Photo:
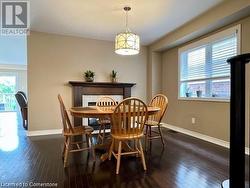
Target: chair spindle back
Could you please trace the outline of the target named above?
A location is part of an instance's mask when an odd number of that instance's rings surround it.
[[[103,111],[110,110],[110,108],[114,107],[118,104],[117,103],[113,98],[107,96],[103,96],[105,97],[101,97],[96,103],[96,106],[98,109]]]
[[[69,117],[64,104],[61,96],[59,95],[61,94],[58,94],[58,98],[60,105],[61,114],[63,126],[63,130],[65,131],[69,129],[72,133],[74,132],[72,126],[71,122],[70,121]]]
[[[158,107],[160,108],[160,111],[159,111],[153,115],[149,116],[149,120],[151,121],[155,121],[159,123],[160,123],[167,109],[168,105],[168,98],[164,95],[162,94],[158,94],[154,96],[151,101],[149,105],[149,106]]]
[[[148,111],[147,107],[145,103],[139,99],[135,98],[128,98],[119,103],[117,107],[116,107],[112,116],[112,128],[111,133],[115,135],[126,136],[130,135],[130,138],[134,136],[142,134],[143,132],[144,125],[148,117]]]

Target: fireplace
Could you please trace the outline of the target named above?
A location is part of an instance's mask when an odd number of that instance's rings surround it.
[[[121,83],[101,82],[93,82],[73,81],[69,81],[69,83],[72,87],[73,106],[88,106],[89,104],[88,105],[89,101],[91,105],[95,103],[99,97],[104,96],[109,96],[113,98],[117,101],[121,101],[121,100],[131,96],[131,88],[136,84],[134,83]],[[84,119],[76,117],[73,118],[74,124],[75,126],[79,126],[89,124],[88,119]],[[88,100],[85,99],[87,98]]]
[[[82,106],[84,107],[91,106],[95,106],[97,101],[98,101],[98,99],[104,96],[107,96],[112,98],[116,101],[119,102],[123,100],[123,95],[82,95]],[[98,119],[96,118],[83,118],[82,121],[83,125],[88,125],[94,128],[94,130],[98,130],[99,128]]]

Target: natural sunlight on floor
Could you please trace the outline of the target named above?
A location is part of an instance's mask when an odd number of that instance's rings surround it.
[[[0,150],[7,152],[13,151],[13,150],[17,149],[19,142],[18,138],[18,134],[17,113],[15,112],[1,112],[0,115]]]

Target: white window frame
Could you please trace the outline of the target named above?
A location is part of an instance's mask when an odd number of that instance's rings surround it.
[[[230,35],[236,33],[237,37],[237,54],[240,54],[241,50],[241,24],[239,24],[230,28],[219,32],[207,37],[202,39],[198,41],[184,46],[178,49],[178,100],[198,101],[206,101],[225,102],[230,102],[230,99],[225,98],[221,98],[201,97],[181,97],[180,94],[180,89],[181,83],[180,79],[181,71],[181,53],[185,52],[186,51],[194,49],[207,44],[215,42],[221,39],[222,38]]]

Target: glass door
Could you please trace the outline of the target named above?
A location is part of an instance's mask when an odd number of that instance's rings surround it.
[[[17,77],[15,73],[6,73],[0,72],[0,112],[9,112],[16,111],[17,108],[15,96],[16,90],[16,83]]]

